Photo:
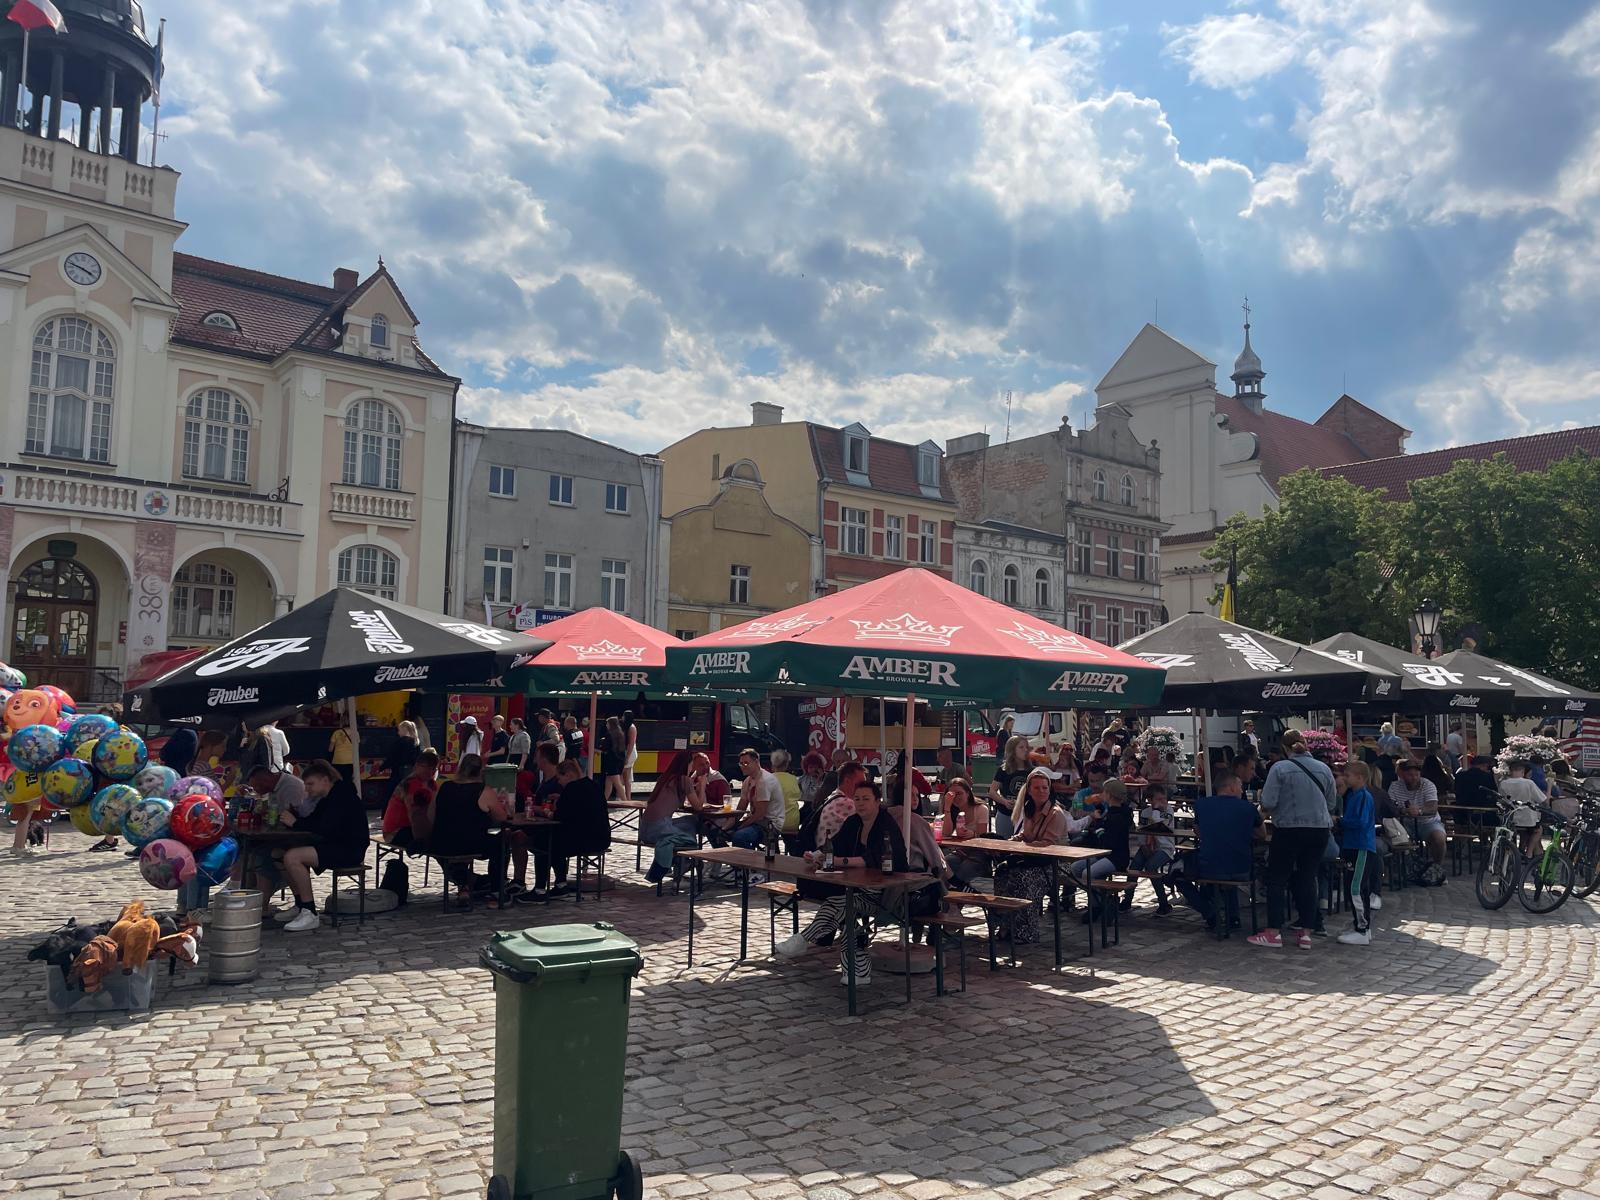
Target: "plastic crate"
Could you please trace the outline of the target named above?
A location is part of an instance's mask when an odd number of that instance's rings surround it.
[[[105,977],[100,992],[87,994],[78,984],[69,987],[59,967],[42,963],[46,975],[48,1008],[54,1013],[69,1014],[149,1010],[154,995],[157,967],[152,960],[129,976],[115,969]]]

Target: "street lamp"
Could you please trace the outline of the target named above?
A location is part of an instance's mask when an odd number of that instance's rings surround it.
[[[1421,651],[1425,658],[1431,658],[1436,648],[1435,638],[1438,632],[1442,610],[1433,600],[1425,598],[1414,612],[1413,617],[1420,639]]]

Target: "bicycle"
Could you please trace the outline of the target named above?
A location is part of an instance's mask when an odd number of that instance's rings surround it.
[[[1571,857],[1574,873],[1573,895],[1586,899],[1600,887],[1600,799],[1584,793],[1580,798],[1578,815],[1569,822],[1571,833]]]
[[[1565,902],[1574,888],[1574,869],[1570,857],[1561,849],[1563,818],[1549,810],[1502,802],[1499,806],[1500,820],[1477,876],[1475,888],[1480,904],[1491,911],[1503,907],[1514,893],[1527,911],[1542,914],[1552,912]],[[1552,837],[1536,854],[1524,856],[1521,847],[1522,838],[1529,835],[1538,846],[1540,826],[1546,823],[1552,826]]]

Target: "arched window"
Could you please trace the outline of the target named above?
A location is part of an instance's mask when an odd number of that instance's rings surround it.
[[[115,350],[109,338],[92,322],[76,316],[55,318],[41,325],[33,340],[25,451],[102,463],[108,462],[115,375]]]
[[[1096,469],[1093,477],[1094,499],[1105,502],[1108,498],[1107,478],[1104,471]]]
[[[389,346],[389,325],[386,317],[382,314],[375,314],[371,320],[370,332],[371,344],[375,347],[383,348]]]
[[[1003,569],[1002,588],[1002,601],[1006,604],[1014,606],[1018,605],[1020,600],[1020,572],[1014,564],[1009,564]]]
[[[185,566],[175,574],[170,611],[173,636],[187,638],[225,640],[232,637],[236,594],[236,578],[230,570],[207,562],[195,562]]]
[[[208,313],[203,319],[201,323],[206,326],[214,327],[236,332],[239,331],[239,326],[232,314],[219,310]]]
[[[377,546],[360,545],[343,550],[337,558],[337,584],[392,600],[398,600],[398,559]]]
[[[1048,610],[1051,606],[1051,589],[1049,572],[1044,568],[1040,568],[1036,571],[1035,580],[1035,594],[1034,607],[1043,610]]]
[[[971,564],[969,570],[969,586],[971,590],[980,595],[987,596],[987,577],[988,569],[985,561],[981,559],[974,559]]]
[[[347,414],[344,440],[343,483],[396,490],[400,489],[402,424],[396,411],[385,402],[368,398],[353,405]]]
[[[1131,475],[1125,474],[1122,478],[1120,486],[1120,500],[1123,505],[1131,507],[1135,502],[1135,488]]]
[[[244,402],[228,391],[218,388],[209,388],[193,395],[186,407],[182,470],[185,477],[247,483],[251,417]]]

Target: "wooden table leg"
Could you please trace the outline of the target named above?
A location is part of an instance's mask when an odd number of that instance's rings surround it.
[[[741,892],[741,924],[739,962],[745,962],[747,955],[749,887],[749,869],[740,867],[739,873]]]
[[[848,1013],[851,1017],[857,1015],[857,993],[855,976],[856,952],[854,897],[854,889],[846,887],[845,892],[845,907],[843,932],[846,939],[845,948],[845,961]]]
[[[692,880],[689,895],[689,902],[687,966],[692,967],[693,957],[694,921],[697,891]]]

